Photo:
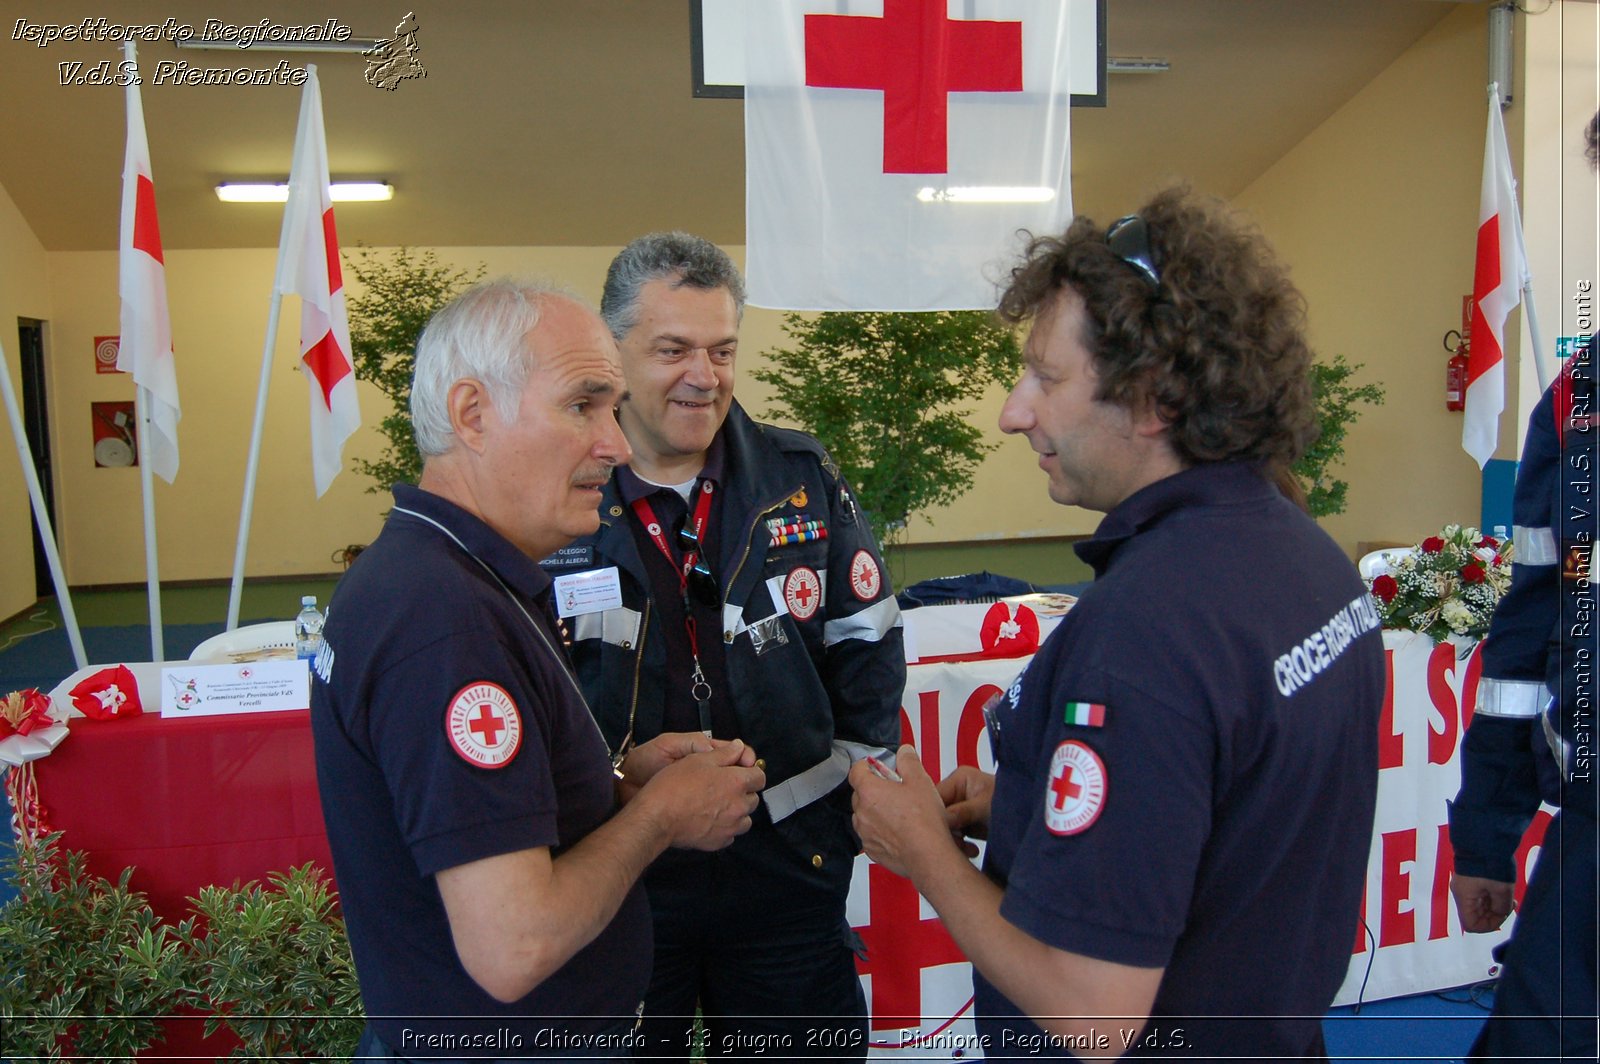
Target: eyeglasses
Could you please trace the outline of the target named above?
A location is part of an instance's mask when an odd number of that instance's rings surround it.
[[[1111,224],[1106,233],[1106,243],[1111,252],[1134,269],[1156,290],[1160,288],[1160,273],[1155,265],[1146,224],[1140,215],[1134,214],[1119,219]]]

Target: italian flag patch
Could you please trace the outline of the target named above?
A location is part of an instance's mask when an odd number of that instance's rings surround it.
[[[1082,702],[1070,702],[1065,705],[1064,718],[1064,724],[1091,727],[1103,727],[1105,720],[1106,707],[1102,704]]]

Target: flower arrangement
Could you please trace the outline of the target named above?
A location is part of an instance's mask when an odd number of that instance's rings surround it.
[[[1452,524],[1444,527],[1439,534],[1422,540],[1411,552],[1391,563],[1390,571],[1371,580],[1371,588],[1384,628],[1416,630],[1440,641],[1452,636],[1480,640],[1487,632],[1494,609],[1510,582],[1512,543],[1479,533],[1477,528]]]

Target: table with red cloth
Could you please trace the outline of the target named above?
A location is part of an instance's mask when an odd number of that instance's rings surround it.
[[[308,710],[172,720],[152,714],[116,721],[73,720],[68,740],[33,766],[47,827],[64,832],[64,846],[87,852],[89,871],[115,881],[124,867],[135,867],[130,886],[148,895],[153,911],[173,923],[189,914],[189,900],[202,886],[241,883],[312,861],[328,872],[332,868],[316,780]]]

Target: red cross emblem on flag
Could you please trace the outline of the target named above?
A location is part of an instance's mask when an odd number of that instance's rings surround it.
[[[520,716],[514,700],[501,686],[487,681],[479,681],[462,688],[451,701],[446,716],[446,731],[453,748],[462,758],[479,767],[492,769],[502,767],[510,762],[519,749],[522,729]]]
[[[884,0],[883,18],[812,13],[805,16],[805,83],[812,87],[879,90],[884,97],[884,173],[945,173],[948,169],[948,94],[952,92],[1020,92],[1023,88],[1021,23],[948,19],[946,0]]]

